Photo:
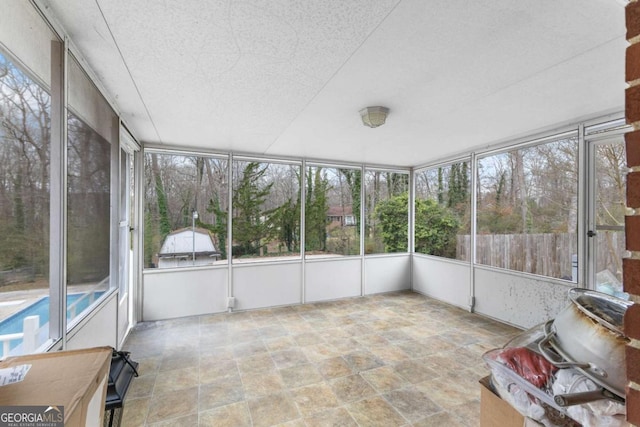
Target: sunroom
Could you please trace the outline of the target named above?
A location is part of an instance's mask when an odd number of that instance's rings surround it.
[[[552,2],[422,2],[409,0],[277,2],[70,0],[9,1],[0,9],[0,131],[2,163],[0,186],[0,338],[3,356],[102,346],[132,349],[134,358],[145,359],[144,340],[135,331],[220,319],[260,319],[262,315],[363,303],[361,310],[429,304],[446,317],[458,313],[465,322],[492,325],[509,336],[552,319],[569,304],[568,290],[579,287],[629,299],[623,279],[623,259],[633,258],[625,241],[625,216],[636,214],[627,205],[627,173],[625,101],[626,1]],[[289,422],[311,423],[299,401]],[[398,425],[417,425],[429,418],[399,414]],[[367,424],[347,410],[359,426]]]

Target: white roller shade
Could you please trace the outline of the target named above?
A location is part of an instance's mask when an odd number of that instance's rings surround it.
[[[51,84],[51,41],[59,39],[29,1],[23,0],[2,0],[0,7],[0,44],[27,68],[49,88]]]
[[[68,66],[68,107],[73,113],[109,142],[112,142],[113,137],[112,128],[116,115],[108,103],[91,81],[73,55],[69,55]]]

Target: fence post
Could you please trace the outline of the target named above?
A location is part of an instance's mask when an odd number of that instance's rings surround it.
[[[27,354],[34,353],[37,347],[39,323],[39,316],[35,315],[26,317],[23,322],[23,354]]]

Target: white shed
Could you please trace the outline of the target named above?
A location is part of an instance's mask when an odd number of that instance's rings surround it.
[[[183,228],[175,231],[167,235],[158,254],[158,268],[169,268],[193,265],[208,265],[221,258],[221,254],[216,249],[212,236],[208,230],[199,228]]]

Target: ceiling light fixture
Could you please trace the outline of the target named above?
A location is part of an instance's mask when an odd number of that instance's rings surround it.
[[[385,123],[389,110],[388,108],[380,106],[373,106],[371,107],[367,107],[360,110],[360,114],[364,125],[373,128],[380,126]]]

